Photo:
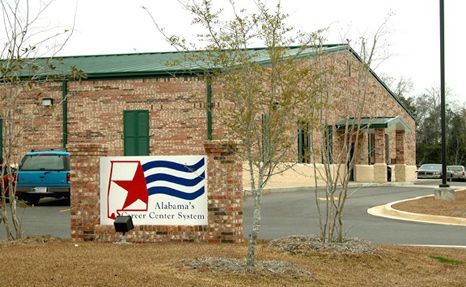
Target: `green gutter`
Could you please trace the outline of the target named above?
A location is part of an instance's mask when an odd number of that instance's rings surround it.
[[[62,130],[63,148],[67,148],[66,147],[68,141],[67,139],[68,133],[68,116],[67,101],[68,87],[68,83],[65,79],[62,83]]]
[[[213,107],[212,100],[212,80],[211,76],[208,76],[207,79],[207,138],[210,142],[213,138],[212,133],[212,111]]]
[[[107,79],[124,78],[122,79],[130,78],[153,77],[162,76],[166,77],[167,76],[197,76],[201,74],[205,73],[205,69],[195,69],[187,71],[172,71],[170,70],[154,71],[118,72],[94,73],[86,73],[86,76],[84,80],[89,79],[87,80],[98,79]]]

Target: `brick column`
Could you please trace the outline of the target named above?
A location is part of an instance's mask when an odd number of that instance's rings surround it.
[[[396,134],[396,164],[404,164],[405,162],[405,131],[398,131],[397,129]]]
[[[242,176],[242,162],[236,144],[226,143],[223,141],[211,141],[204,144],[208,163],[208,196],[209,230],[208,240],[212,242],[225,242],[238,243],[243,241],[243,199]]]
[[[375,153],[374,176],[374,181],[378,183],[382,183],[387,182],[387,167],[385,157],[386,159],[385,150],[385,129],[375,129]]]
[[[405,163],[405,132],[404,130],[398,131],[397,129],[395,138],[396,142],[396,161],[394,173],[395,175],[395,180],[398,182],[403,182],[407,181],[407,167]]]
[[[375,129],[375,163],[386,163],[385,156],[386,158],[385,151],[385,133],[384,129]]]
[[[71,198],[70,202],[71,216],[71,236],[73,240],[94,240],[96,236],[95,232],[95,228],[99,223],[99,215],[100,211],[99,202],[100,197],[99,182],[99,157],[107,155],[107,149],[101,145],[97,144],[79,143],[74,144],[69,144],[67,148],[71,156]]]

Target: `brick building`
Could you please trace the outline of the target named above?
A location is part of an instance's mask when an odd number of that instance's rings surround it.
[[[209,81],[202,74],[202,69],[194,65],[186,66],[176,62],[182,59],[180,52],[64,57],[59,69],[65,72],[73,65],[85,72],[87,77],[80,81],[61,81],[37,85],[31,90],[23,94],[16,112],[19,120],[17,124],[22,130],[16,144],[15,152],[18,158],[25,152],[32,149],[60,148],[79,143],[87,143],[105,146],[109,156],[130,155],[155,155],[204,154],[204,143],[209,140],[223,139],[225,132],[216,117],[224,108],[215,85],[215,79]],[[366,127],[365,132],[359,135],[357,154],[355,160],[354,181],[383,182],[387,180],[386,174],[387,164],[392,166],[394,181],[409,181],[415,178],[415,123],[413,117],[374,72],[369,72],[367,94],[368,98],[360,124]],[[344,91],[344,98],[335,103],[335,110],[328,119],[334,153],[340,145],[338,138],[347,124],[354,125],[347,117],[355,98],[353,91],[357,81],[355,69],[361,62],[357,54],[347,45],[329,45],[323,47],[323,55],[335,63],[342,80],[338,88]],[[303,150],[310,147],[302,138],[309,138],[308,142],[315,142],[314,149],[319,150],[318,133],[305,134],[301,131],[291,136],[296,136],[295,157],[289,159],[300,163],[294,169],[274,178],[269,185],[304,185],[308,180],[298,175],[312,167],[302,158]],[[312,48],[303,55],[311,58],[316,54]]]

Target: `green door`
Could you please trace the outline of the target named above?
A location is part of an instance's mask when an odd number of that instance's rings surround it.
[[[145,110],[132,110],[128,111],[124,111],[124,151],[124,156],[134,156],[149,155],[149,111]]]

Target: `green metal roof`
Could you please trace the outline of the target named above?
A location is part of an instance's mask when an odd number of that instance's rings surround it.
[[[37,61],[51,61],[56,68],[52,70],[43,69],[39,74],[44,76],[55,75],[60,76],[70,74],[73,67],[83,71],[89,79],[128,77],[137,77],[182,74],[190,74],[201,73],[220,67],[213,67],[192,59],[197,59],[206,58],[202,56],[196,57],[202,53],[208,53],[212,56],[212,51],[191,51],[187,52],[167,52],[145,53],[125,54],[61,57],[56,59],[44,58],[32,59],[37,66]],[[299,47],[288,47],[287,55],[291,56],[295,56],[299,53],[298,59],[312,56],[318,53],[323,53],[328,54],[346,50],[353,54],[358,61],[362,61],[359,55],[347,44],[329,44],[317,47],[308,47],[303,50]],[[256,62],[265,65],[271,63],[266,48],[253,48],[247,50]],[[410,112],[386,85],[371,69],[371,74],[412,118],[415,119],[414,115]],[[27,77],[38,76],[38,71],[22,71],[21,76]]]
[[[335,126],[339,130],[345,130],[346,126],[351,127],[356,127],[358,124],[361,129],[368,129],[366,128],[375,129],[391,129],[395,128],[397,130],[410,130],[409,126],[402,118],[398,117],[366,117],[358,119],[353,118],[345,119],[338,121]]]
[[[43,75],[64,75],[69,74],[73,66],[85,73],[89,79],[98,78],[130,77],[135,76],[146,76],[199,73],[218,68],[208,64],[203,59],[207,57],[214,57],[215,52],[209,51],[190,51],[186,52],[167,52],[147,53],[125,54],[82,56],[73,56],[57,58],[54,62],[55,70],[43,71]],[[317,54],[317,52],[330,53],[348,49],[349,46],[345,44],[335,44],[333,45],[325,45],[321,47],[309,47],[301,50],[301,47],[288,47],[287,55],[291,56],[295,56],[299,53],[298,58],[308,57]],[[255,48],[246,50],[254,61],[261,64],[268,64],[270,61],[266,48]],[[22,76],[26,77],[34,75],[37,76],[37,72],[23,72]],[[42,61],[50,61],[50,58],[40,58],[35,60],[37,65],[37,60]]]

